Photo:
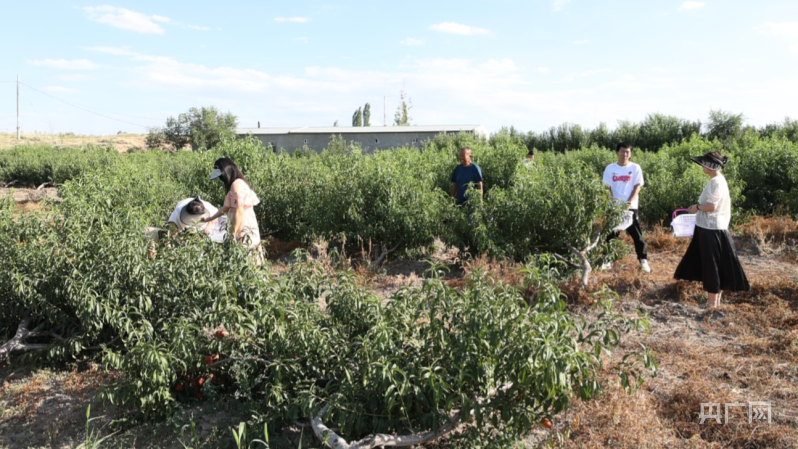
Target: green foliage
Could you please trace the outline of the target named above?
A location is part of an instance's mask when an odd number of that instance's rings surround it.
[[[91,146],[75,149],[55,149],[51,147],[41,146],[33,147],[21,146],[11,149],[0,151],[0,183],[4,184],[16,181],[15,187],[34,187],[47,182],[61,184],[80,175],[96,170],[100,171],[114,164],[121,159],[116,149]]]
[[[798,144],[790,141],[777,134],[773,137],[761,139],[754,133],[747,133],[730,145],[730,151],[732,158],[734,176],[745,184],[745,201],[740,205],[745,209],[753,213],[762,215],[772,213],[778,209],[779,205],[787,204],[794,213],[798,211],[788,198],[794,196],[793,190],[797,184],[792,174],[798,167]]]
[[[363,116],[361,108],[359,107],[355,112],[353,115],[352,120],[352,126],[355,127],[359,127],[363,126]]]
[[[369,103],[368,102],[364,105],[363,110],[363,126],[367,126],[365,127],[371,126],[370,118],[371,114],[371,107]]]
[[[475,241],[479,252],[488,251],[522,259],[531,254],[543,251],[552,251],[568,255],[569,245],[581,251],[592,243],[599,236],[605,236],[619,219],[605,187],[589,168],[579,163],[567,168],[559,166],[539,166],[518,170],[509,187],[495,187],[485,199],[484,208],[476,208],[474,220]]]
[[[412,109],[412,100],[408,97],[406,92],[404,88],[400,92],[400,102],[395,113],[394,122],[394,126],[410,126],[412,121],[412,117],[410,115],[410,109]]]
[[[224,139],[234,137],[238,119],[231,113],[222,113],[212,106],[207,107],[191,108],[185,113],[179,114],[177,118],[171,116],[167,118],[165,126],[161,128],[151,128],[146,139],[147,148],[171,147],[175,151],[179,150],[190,144],[193,150],[205,150],[213,148],[220,144]]]
[[[615,130],[609,131],[605,123],[600,123],[596,129],[584,129],[578,124],[565,123],[540,134],[531,132],[524,138],[527,147],[547,151],[563,152],[593,146],[614,149],[617,143],[623,141],[630,141],[635,148],[647,151],[657,151],[667,144],[675,144],[690,138],[694,134],[701,133],[701,123],[688,121],[677,117],[660,114],[648,114],[642,122],[638,123],[621,120]]]
[[[705,136],[710,140],[718,139],[722,141],[739,136],[742,132],[744,119],[742,114],[734,114],[730,112],[721,110],[710,110],[708,120],[706,124],[707,131]]]

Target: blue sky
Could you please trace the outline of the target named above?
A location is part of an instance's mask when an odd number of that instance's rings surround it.
[[[732,1],[504,0],[445,2],[273,2],[147,1],[80,4],[74,1],[3,2],[5,44],[0,72],[0,131],[11,132],[16,126],[15,78],[18,73],[23,83],[44,93],[22,86],[22,130],[95,134],[144,131],[193,106],[212,105],[238,115],[240,126],[309,126],[350,125],[353,111],[368,101],[372,106],[372,125],[382,125],[383,97],[389,126],[403,85],[412,101],[413,124],[484,124],[491,132],[510,125],[525,131],[541,131],[566,121],[592,127],[603,121],[613,128],[619,120],[641,120],[646,113],[659,112],[703,121],[711,107],[743,113],[750,124],[759,125],[798,116],[798,2],[791,0]],[[114,120],[67,105],[56,98],[108,116]]]

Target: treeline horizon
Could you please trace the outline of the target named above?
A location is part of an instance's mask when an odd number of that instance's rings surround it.
[[[677,144],[688,140],[695,134],[708,140],[718,140],[723,142],[740,137],[748,133],[754,133],[761,137],[780,137],[793,142],[798,142],[798,121],[787,117],[781,122],[774,122],[761,127],[746,124],[744,114],[712,109],[705,122],[698,120],[693,121],[675,116],[658,113],[650,113],[641,121],[619,120],[616,129],[609,129],[606,123],[602,122],[595,128],[584,128],[578,124],[566,122],[542,132],[529,131],[525,133],[512,126],[502,128],[497,132],[491,134],[491,139],[497,136],[508,136],[521,142],[530,150],[562,152],[595,146],[613,149],[618,142],[629,142],[637,149],[645,151],[657,151],[668,144]]]

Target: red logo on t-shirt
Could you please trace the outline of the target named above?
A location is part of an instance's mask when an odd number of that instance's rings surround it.
[[[612,181],[615,182],[619,182],[617,181],[623,182],[627,182],[631,181],[632,177],[629,175],[617,175],[613,174]]]

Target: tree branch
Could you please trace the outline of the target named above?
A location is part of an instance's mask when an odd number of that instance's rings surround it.
[[[575,264],[562,256],[556,253],[551,253],[555,258],[565,263],[573,268],[578,269],[582,269],[582,267],[576,264]]]
[[[397,250],[401,243],[401,239],[393,248],[388,249],[384,247],[382,253],[373,261],[369,265],[368,269],[371,271],[376,271],[383,262],[386,257],[390,254]]]
[[[102,345],[93,345],[95,346],[90,346],[85,348],[84,350],[100,350],[102,349]],[[105,346],[109,346],[116,342],[121,337],[117,336],[113,338],[109,341],[109,342],[105,344]]]
[[[594,242],[587,247],[582,253],[587,254],[595,248],[598,244],[600,240],[601,234],[601,230],[597,228]]]
[[[7,188],[19,182],[18,180],[14,180],[4,185],[4,188]]]
[[[37,191],[41,190],[43,188],[48,185],[53,185],[53,183],[51,182],[47,182],[43,183],[36,188]]]
[[[592,271],[590,263],[586,256],[586,253],[580,251],[570,245],[566,245],[570,251],[576,255],[582,262],[582,268],[581,266],[582,273],[581,282],[580,282],[582,289],[586,290],[588,286],[589,282],[589,278]]]
[[[267,237],[275,234],[281,231],[283,229],[279,228],[277,230],[271,231],[267,233],[261,235],[261,238]]]

